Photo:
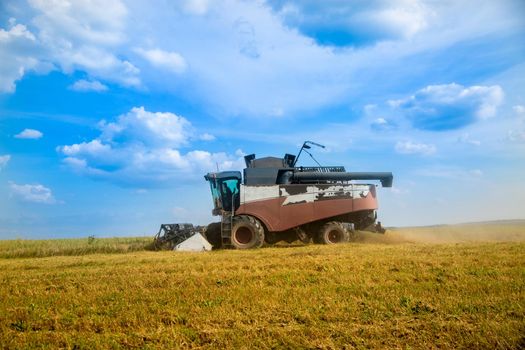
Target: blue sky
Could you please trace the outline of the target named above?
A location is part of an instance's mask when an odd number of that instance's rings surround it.
[[[349,171],[392,171],[395,177],[393,189],[380,189],[380,220],[386,225],[418,225],[525,218],[525,10],[524,1],[338,1],[234,1],[191,0],[158,2],[105,0],[86,1],[1,1],[0,7],[0,239],[95,236],[152,235],[161,223],[186,222],[205,224],[212,221],[210,194],[202,175],[213,170],[243,169],[243,155],[253,153],[262,156],[297,152],[304,139],[327,145],[314,153],[324,165],[344,165]],[[304,166],[312,162],[305,156]]]

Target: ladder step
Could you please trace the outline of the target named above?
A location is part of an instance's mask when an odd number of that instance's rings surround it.
[[[232,221],[232,217],[231,213],[224,213],[221,222],[221,239],[223,248],[229,248],[233,247],[231,243]]]

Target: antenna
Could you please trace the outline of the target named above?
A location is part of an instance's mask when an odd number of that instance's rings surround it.
[[[310,152],[306,151],[307,149],[311,149],[311,146],[308,145],[314,145],[324,149],[326,147],[323,145],[319,144],[312,141],[305,141],[302,146],[292,166],[294,168],[303,150],[310,155],[319,166],[321,166],[313,156]]]
[[[305,152],[310,155],[310,156],[317,164],[317,165],[321,167],[321,165],[314,157],[310,152],[306,151],[306,149],[304,149]]]

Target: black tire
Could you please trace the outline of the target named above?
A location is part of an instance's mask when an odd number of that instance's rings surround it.
[[[247,249],[260,248],[264,243],[265,238],[264,229],[260,221],[253,217],[245,215],[242,215],[234,217],[231,238],[231,242],[234,248],[239,249]]]
[[[265,243],[269,245],[272,245],[276,243],[280,240],[278,236],[274,233],[276,232],[267,232],[269,233],[265,234]]]
[[[325,244],[336,244],[341,243],[348,242],[350,237],[349,233],[345,226],[340,222],[335,221],[331,221],[323,225],[319,230],[317,236],[316,243]]]
[[[211,245],[212,245],[213,249],[217,249],[221,248],[222,244],[221,231],[221,224],[220,222],[216,222],[208,225],[205,232],[205,237]]]

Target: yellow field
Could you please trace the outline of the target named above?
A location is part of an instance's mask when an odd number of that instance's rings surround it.
[[[0,242],[0,343],[2,348],[69,348],[74,349],[115,348],[335,348],[523,348],[525,344],[525,233],[523,225],[492,227],[493,236],[510,242],[478,242],[495,240],[478,234],[473,227],[452,228],[469,239],[460,239],[461,243],[421,243],[426,235],[429,241],[445,235],[452,227],[396,229],[383,236],[363,234],[357,242],[335,246],[314,245],[266,248],[250,251],[217,251],[206,253],[192,253],[133,251],[124,240],[110,254],[81,250],[81,240],[75,243],[80,255],[61,254],[59,249],[33,254],[39,245],[33,241],[24,251],[24,241]],[[83,245],[114,245],[112,240],[85,241]],[[36,258],[22,258],[16,256],[40,256],[59,255]],[[138,239],[144,248],[147,240]],[[12,252],[17,243],[18,255]]]

